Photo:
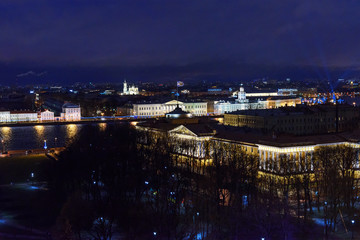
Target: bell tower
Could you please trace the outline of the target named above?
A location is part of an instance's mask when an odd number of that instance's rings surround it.
[[[127,94],[128,91],[127,84],[126,80],[124,80],[123,87],[123,94]]]

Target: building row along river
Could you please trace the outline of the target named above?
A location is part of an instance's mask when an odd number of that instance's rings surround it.
[[[0,123],[23,122],[40,122],[63,121],[77,121],[81,120],[81,110],[80,106],[75,104],[70,103],[66,103],[62,105],[62,110],[56,117],[54,111],[48,110],[36,112],[32,111],[0,111]]]
[[[296,106],[297,104],[301,104],[301,98],[295,95],[296,89],[279,89],[279,91],[271,94],[267,93],[246,94],[242,86],[239,91],[235,92],[231,100],[201,101],[179,101],[175,100],[167,101],[159,101],[145,102],[129,103],[122,107],[117,107],[117,114],[124,116],[132,116],[140,118],[163,117],[168,113],[174,110],[178,106],[183,110],[189,112],[195,116],[218,115],[223,115],[223,114],[240,110],[255,109],[261,109],[276,108],[286,106]],[[248,99],[247,95],[251,96]]]

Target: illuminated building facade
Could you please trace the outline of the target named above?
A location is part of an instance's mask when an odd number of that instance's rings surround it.
[[[0,114],[0,122],[4,123],[5,122],[9,122],[11,121],[10,112],[11,111],[1,111]]]
[[[126,79],[123,84],[123,90],[122,95],[138,95],[139,93],[138,87],[135,87],[135,85],[129,86],[128,85],[126,81]]]
[[[296,106],[297,104],[301,104],[301,98],[297,97],[293,94],[296,89],[279,89],[279,92],[271,93],[263,94],[265,93],[247,94],[242,86],[233,96],[238,96],[234,101],[226,101],[222,100],[214,102],[214,114],[217,115],[223,115],[223,114],[237,111],[241,110],[256,109],[262,109],[275,108],[287,106]],[[249,95],[252,97],[259,97],[254,99],[246,99]]]
[[[13,122],[29,122],[38,121],[38,113],[29,111],[11,111],[10,114],[10,121]]]
[[[54,119],[54,112],[53,112],[46,110],[44,111],[39,113],[40,121],[54,121],[55,117]]]
[[[69,103],[65,103],[62,107],[62,112],[60,116],[61,119],[67,121],[80,121],[81,119],[81,110],[80,106],[75,104]]]
[[[282,175],[290,172],[295,174],[314,171],[314,151],[319,148],[325,146],[348,145],[358,150],[360,149],[360,130],[344,133],[302,136],[295,136],[283,135],[275,137],[257,130],[251,130],[244,128],[233,127],[221,125],[211,125],[205,123],[189,124],[173,124],[159,121],[157,122],[151,122],[140,123],[136,125],[136,129],[140,131],[147,131],[153,133],[161,133],[166,135],[170,142],[178,142],[177,153],[204,161],[211,163],[212,159],[212,148],[226,144],[240,147],[245,153],[257,156],[259,165],[259,170],[263,172]],[[281,164],[285,158],[290,169],[284,169]],[[358,159],[355,167],[359,169],[359,161]],[[188,145],[182,143],[186,141],[193,144]],[[359,160],[359,151],[357,154]]]
[[[195,116],[207,116],[207,102],[184,102],[173,100],[163,103],[142,103],[134,104],[128,107],[128,109],[122,110],[126,115],[136,116],[142,118],[161,117],[165,116],[165,114],[170,112],[174,110],[178,106],[183,110],[189,112]]]

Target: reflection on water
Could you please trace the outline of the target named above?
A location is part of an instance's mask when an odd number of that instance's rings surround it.
[[[46,139],[47,146],[48,148],[65,146],[81,129],[82,125],[78,124],[70,124],[66,125],[38,125],[34,126],[14,127],[0,127],[0,136],[4,141],[5,146],[6,150],[17,150],[24,149],[22,150],[33,149],[40,149],[44,147],[44,142]]]
[[[100,123],[98,124],[100,131],[105,131],[107,126],[107,124],[105,123]]]
[[[36,135],[37,138],[40,139],[44,139],[44,131],[45,127],[41,125],[38,125],[34,126],[34,127]]]
[[[70,124],[66,125],[66,134],[68,139],[73,139],[71,138],[75,137],[78,132],[78,128],[76,124]]]
[[[46,140],[47,148],[58,147],[62,147],[71,142],[77,135],[85,124],[67,124],[65,125],[44,125],[9,127],[0,127],[0,132],[1,138],[4,142],[6,150],[15,150],[40,149],[44,147],[44,140]],[[102,131],[104,131],[109,123],[92,123],[91,125],[96,126]]]
[[[9,141],[11,138],[12,131],[10,130],[13,130],[9,127],[1,127],[0,131],[1,137],[2,135],[2,140],[7,141]]]

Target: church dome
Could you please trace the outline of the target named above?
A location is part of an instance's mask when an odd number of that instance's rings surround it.
[[[184,111],[178,106],[174,109],[174,110],[166,114],[166,118],[170,118],[174,119],[179,118],[191,118],[192,116],[192,114],[188,112]]]

